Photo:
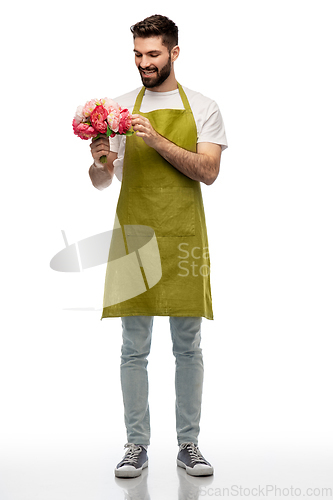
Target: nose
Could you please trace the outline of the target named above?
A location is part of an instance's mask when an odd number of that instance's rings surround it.
[[[149,57],[143,55],[141,60],[140,65],[143,69],[146,68],[148,68],[150,65]]]

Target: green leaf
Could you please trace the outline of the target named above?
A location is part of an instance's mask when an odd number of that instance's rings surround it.
[[[107,131],[106,136],[109,137],[110,136],[112,132],[108,124],[107,126]]]

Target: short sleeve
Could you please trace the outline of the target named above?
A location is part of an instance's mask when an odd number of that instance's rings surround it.
[[[198,130],[198,142],[210,142],[218,144],[222,146],[222,151],[228,147],[227,139],[224,124],[221,113],[217,104],[215,101],[211,101],[209,105],[206,109],[205,113],[202,117],[202,122],[200,130]]]

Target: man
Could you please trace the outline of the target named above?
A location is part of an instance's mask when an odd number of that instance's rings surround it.
[[[174,64],[179,55],[178,27],[165,16],[154,15],[131,27],[134,41],[135,62],[141,76],[143,87],[117,98],[117,102],[133,114],[132,124],[135,134],[129,137],[117,136],[110,141],[104,136],[92,142],[91,151],[94,161],[88,172],[95,188],[102,189],[110,185],[114,174],[123,182],[118,202],[116,219],[125,241],[130,241],[126,227],[152,228],[156,236],[161,260],[162,276],[157,284],[150,287],[144,264],[140,264],[146,287],[145,292],[123,301],[108,300],[115,281],[107,270],[102,318],[121,317],[123,336],[121,363],[121,378],[128,443],[124,458],[115,469],[116,477],[137,477],[148,464],[147,449],[150,442],[147,365],[154,316],[169,316],[174,355],[176,360],[176,426],[179,449],[177,464],[189,474],[197,476],[213,474],[213,468],[199,451],[198,440],[203,378],[203,363],[200,345],[202,317],[213,319],[209,271],[209,259],[207,235],[200,183],[212,184],[218,176],[222,149],[228,147],[221,115],[215,102],[178,84],[175,77]],[[98,159],[103,155],[107,155],[107,164],[101,164]]]

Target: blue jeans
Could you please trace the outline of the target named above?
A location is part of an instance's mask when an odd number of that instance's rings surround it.
[[[150,351],[153,320],[154,316],[131,316],[122,318],[123,342],[121,353],[121,382],[124,405],[125,422],[128,442],[145,445],[150,444],[150,422],[148,396],[148,385],[147,358]],[[170,317],[170,325],[176,369],[175,378],[176,400],[176,427],[178,443],[191,442],[198,445],[199,423],[200,419],[204,368],[203,364],[202,351],[200,347],[202,317]]]

